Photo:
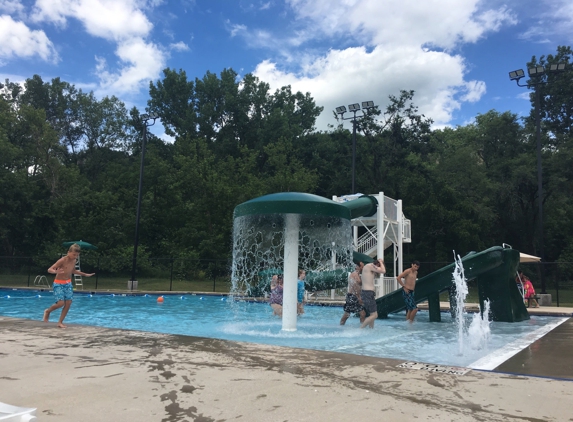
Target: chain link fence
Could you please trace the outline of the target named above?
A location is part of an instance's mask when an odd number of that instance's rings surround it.
[[[147,291],[212,292],[227,293],[231,289],[231,261],[222,259],[218,260],[184,259],[164,257],[160,258],[139,259],[137,268],[138,290]],[[551,294],[552,306],[573,307],[573,262],[525,263],[520,265],[520,269],[530,278],[537,294]],[[131,277],[132,260],[121,257],[102,257],[88,253],[81,253],[81,271],[88,273],[97,273],[92,277],[83,277],[83,291],[129,290],[128,283]],[[59,257],[0,257],[0,287],[29,287],[50,288],[54,277],[46,271]],[[446,262],[421,262],[419,278],[452,263]],[[477,291],[477,283],[473,280],[468,280],[471,301],[472,291]],[[317,292],[316,297],[332,298],[332,291]],[[337,289],[335,293],[336,300],[345,296],[345,289]]]
[[[161,258],[137,259],[137,289],[147,291],[215,292],[224,293],[229,292],[231,284],[231,263],[227,260],[182,259],[166,257]],[[91,277],[82,277],[83,286],[76,287],[87,291],[130,290],[128,282],[131,278],[132,259],[103,257],[87,253],[82,253],[80,263],[82,272],[96,274]],[[0,287],[28,287],[51,288],[54,276],[47,273],[47,269],[60,257],[0,257]]]

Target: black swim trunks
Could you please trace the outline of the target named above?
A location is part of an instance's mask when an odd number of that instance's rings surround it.
[[[375,292],[370,290],[362,290],[362,294],[361,294],[363,302],[363,306],[366,311],[371,314],[375,312],[377,312],[377,305],[375,299]]]
[[[357,296],[353,294],[349,293],[347,293],[346,298],[346,302],[343,308],[345,312],[351,314],[355,313],[359,313],[363,310],[363,306],[361,305]]]

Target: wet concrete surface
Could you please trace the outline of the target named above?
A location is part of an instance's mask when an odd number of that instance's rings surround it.
[[[177,422],[182,421],[208,422],[221,421],[314,421],[378,420],[393,421],[417,420],[457,421],[572,421],[573,382],[562,379],[543,378],[535,374],[519,375],[471,370],[463,376],[398,367],[400,360],[183,336],[90,327],[70,324],[67,329],[58,329],[55,324],[0,317],[0,401],[23,407],[36,407],[40,421],[80,421],[84,422],[139,421]],[[572,325],[565,322],[559,334],[564,345],[554,349],[553,359],[573,344],[571,337]],[[548,358],[540,352],[532,354],[531,361]]]
[[[522,375],[558,378],[563,379],[573,380],[573,319],[570,318],[565,322],[554,329],[541,338],[536,341],[508,360],[494,369],[494,371]]]

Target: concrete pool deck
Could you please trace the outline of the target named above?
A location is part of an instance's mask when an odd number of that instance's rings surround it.
[[[573,319],[568,320],[491,372],[471,370],[464,375],[457,375],[399,368],[400,360],[192,337],[102,328],[69,324],[67,329],[58,329],[55,323],[0,317],[0,401],[23,407],[36,407],[39,421],[71,421],[94,422],[127,421],[195,422],[236,421],[326,421],[371,420],[400,421],[415,419],[449,421],[571,421],[571,404],[573,397],[573,364],[570,356],[573,349]]]

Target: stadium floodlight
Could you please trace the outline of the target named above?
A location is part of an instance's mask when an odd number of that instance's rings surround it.
[[[542,66],[533,66],[535,67],[528,68],[528,73],[530,77],[534,77],[541,76],[544,74],[545,74],[545,68]]]
[[[509,72],[509,76],[510,80],[518,80],[524,77],[525,75],[523,69],[519,69],[514,71]]]
[[[144,169],[144,164],[145,152],[147,137],[147,131],[148,127],[152,126],[159,117],[156,113],[140,114],[140,119],[143,124],[143,128],[141,152],[140,173],[139,177],[138,196],[136,212],[136,216],[135,233],[133,254],[132,263],[132,269],[131,278],[128,282],[128,289],[131,290],[137,289],[136,273],[137,263],[137,254],[139,239],[139,226],[141,210],[142,194],[142,188]]]
[[[566,68],[566,63],[556,63],[554,64],[550,64],[549,69],[547,69],[551,72],[557,72],[564,71]]]
[[[568,63],[560,62],[556,63],[547,64],[547,68],[541,65],[537,65],[527,68],[528,74],[531,79],[525,84],[520,84],[520,79],[525,76],[522,69],[516,70],[509,73],[510,80],[515,80],[518,86],[534,90],[534,102],[535,124],[536,144],[537,166],[537,178],[538,186],[537,191],[538,213],[538,239],[539,255],[543,260],[544,256],[543,202],[543,188],[541,134],[541,115],[540,111],[541,103],[541,97],[540,86],[551,83],[553,79],[543,78],[546,72],[551,73],[556,73],[565,71]],[[543,266],[540,269],[541,293],[546,295],[546,287]]]
[[[353,113],[353,117],[343,117],[343,115],[347,110],[345,106],[336,107],[335,112],[340,115],[340,117],[336,116],[337,121],[340,119],[345,120],[352,120],[353,125],[352,140],[352,194],[356,193],[355,177],[356,171],[356,139],[357,123],[357,119],[363,118],[367,115],[367,111],[372,108],[376,107],[373,101],[362,101],[362,110],[360,104],[361,103],[356,103],[348,105],[348,112],[349,111]],[[357,115],[357,111],[362,111],[362,115]]]

